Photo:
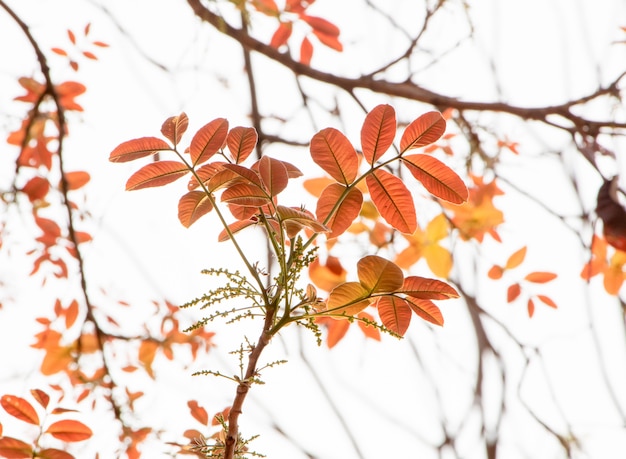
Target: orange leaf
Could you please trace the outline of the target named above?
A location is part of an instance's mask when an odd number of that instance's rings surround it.
[[[68,330],[75,322],[79,312],[79,305],[76,300],[72,300],[65,311],[65,325]]]
[[[74,456],[66,452],[53,448],[47,448],[37,452],[37,459],[74,459]]]
[[[199,186],[196,176],[200,179],[202,183],[206,183],[209,180],[218,172],[219,172],[226,163],[218,161],[215,161],[204,165],[195,170],[195,176],[191,178],[188,184],[188,189],[193,190]]]
[[[439,112],[433,111],[425,113],[409,124],[402,135],[400,145],[401,154],[410,149],[416,148],[428,145],[435,142],[444,134],[446,127],[446,121]]]
[[[213,204],[205,192],[199,191],[190,191],[181,197],[178,204],[178,218],[182,225],[187,228],[201,217],[209,212],[213,209]]]
[[[23,398],[11,395],[3,395],[0,399],[0,403],[1,405],[7,413],[16,418],[31,424],[39,425],[39,418],[37,412],[29,402]]]
[[[67,183],[67,187],[68,191],[70,190],[74,190],[78,189],[82,187],[88,183],[90,179],[90,174],[85,171],[73,171],[65,173],[65,178]]]
[[[373,202],[383,218],[393,227],[402,233],[411,234],[416,230],[417,226],[415,207],[413,199],[410,192],[404,184],[401,179],[382,169],[377,169],[372,173],[366,176],[366,183]]]
[[[165,185],[175,181],[190,172],[185,164],[177,161],[160,161],[153,163],[147,164],[133,174],[127,181],[126,186],[126,191],[141,189],[151,187],[156,187]]]
[[[68,56],[68,53],[64,50],[60,48],[56,47],[54,47],[50,50],[56,54],[63,56]]]
[[[50,433],[54,437],[60,440],[68,442],[74,442],[83,441],[89,439],[92,435],[91,429],[81,422],[73,420],[61,420],[52,424],[46,429],[46,433]]]
[[[334,180],[328,177],[320,177],[318,178],[313,178],[305,180],[303,183],[304,189],[314,196],[319,198],[326,187],[335,182]]]
[[[346,137],[339,130],[332,128],[326,128],[315,134],[311,140],[310,149],[312,159],[325,171],[337,181],[349,185],[355,180],[358,170],[358,157],[354,148]]]
[[[515,284],[510,285],[507,290],[507,302],[510,303],[517,299],[521,292],[521,288],[519,283],[515,283]]]
[[[300,225],[305,226],[316,232],[326,232],[330,230],[327,227],[319,222],[308,212],[280,205],[279,204],[276,208],[278,216],[282,222],[290,221],[298,223]]]
[[[35,202],[35,201],[44,199],[48,193],[50,188],[50,184],[48,180],[39,176],[35,176],[28,181],[22,188],[21,191],[27,195],[30,202]]]
[[[20,440],[10,437],[0,437],[0,456],[10,459],[28,459],[33,457],[33,451],[31,445],[28,444]]]
[[[237,183],[245,183],[253,186],[262,189],[263,185],[260,177],[256,172],[246,167],[236,164],[229,164],[227,163],[222,165],[222,170],[217,172],[211,179],[209,183],[209,190],[214,191],[222,187]]]
[[[337,237],[345,232],[359,215],[363,201],[363,196],[360,190],[356,188],[348,189],[339,183],[333,182],[324,189],[317,203],[316,214],[318,219],[322,222],[327,222],[326,225],[331,229],[331,233],[326,236],[330,239]]]
[[[288,40],[291,35],[293,27],[291,22],[280,22],[278,27],[272,36],[270,42],[270,46],[277,49],[286,44]]]
[[[557,304],[549,297],[544,295],[537,295],[537,298],[541,301],[548,306],[556,309],[557,308]]]
[[[252,220],[244,220],[240,221],[237,221],[227,226],[233,235],[234,234],[250,226],[257,224],[259,222]],[[220,232],[218,236],[218,241],[221,242],[228,240],[231,237],[225,229]]]
[[[148,340],[142,340],[139,347],[138,358],[140,362],[144,365],[144,367],[151,378],[154,378],[154,373],[152,368],[152,364],[156,355],[156,352],[158,348],[158,344],[154,341]]]
[[[228,132],[228,120],[221,118],[217,118],[208,123],[197,131],[192,140],[190,146],[190,154],[194,166],[203,163],[220,150],[224,146]]]
[[[312,32],[317,37],[320,42],[326,46],[339,52],[343,51],[343,46],[339,40],[337,36],[327,34],[317,29],[313,29]]]
[[[186,402],[189,408],[192,416],[199,422],[203,425],[208,425],[209,420],[207,411],[203,407],[199,406],[198,402],[194,400]]]
[[[468,200],[468,189],[463,181],[453,170],[437,159],[431,156],[423,154],[416,154],[402,157],[403,163],[409,170],[414,177],[419,180],[422,184],[430,193],[439,198],[456,204],[460,204]]]
[[[412,310],[408,302],[400,298],[393,296],[383,296],[378,299],[375,304],[378,310],[381,321],[385,327],[401,336],[403,336],[408,328],[411,318]]]
[[[267,156],[263,156],[258,163],[258,170],[265,188],[270,196],[276,196],[287,187],[288,181],[288,177],[286,169],[282,162]]]
[[[309,66],[312,58],[313,52],[313,47],[309,39],[305,37],[301,42],[300,51],[300,63]]]
[[[357,271],[359,280],[361,284],[370,294],[375,293],[388,293],[396,291],[402,287],[404,280],[404,276],[401,269],[394,263],[384,258],[374,255],[370,255],[362,258],[357,264]]]
[[[372,165],[387,151],[392,144],[396,133],[396,118],[394,109],[389,105],[379,105],[369,112],[364,121],[361,131],[361,142],[364,158]]]
[[[179,143],[183,135],[187,129],[189,120],[186,114],[183,111],[180,115],[176,116],[169,117],[163,124],[161,129],[161,133],[176,146]]]
[[[531,319],[534,314],[535,308],[535,307],[534,303],[532,299],[528,299],[527,306],[528,315]]]
[[[511,269],[515,268],[521,264],[525,258],[527,250],[526,246],[524,246],[509,257],[505,266],[505,269]]]
[[[300,15],[301,19],[308,23],[313,29],[318,31],[324,34],[336,37],[340,35],[340,29],[335,25],[323,18],[312,16],[304,15]]]
[[[237,126],[229,131],[226,141],[229,151],[235,163],[239,164],[247,159],[256,146],[258,138],[258,134],[254,128]]]
[[[358,321],[358,325],[363,333],[367,337],[375,340],[380,341],[381,337],[378,329],[371,325],[362,321]],[[357,317],[362,319],[366,319],[370,321],[374,321],[374,318],[369,314],[365,312],[362,312],[357,315]]]
[[[545,283],[550,281],[556,278],[557,274],[549,272],[532,272],[526,275],[524,279],[530,282],[537,283]]]
[[[309,265],[309,276],[312,282],[314,282],[316,286],[326,291],[330,291],[338,285],[345,281],[347,273],[341,264],[339,258],[332,256],[328,256],[325,265],[321,265],[318,257]]]
[[[419,299],[408,297],[405,300],[413,311],[424,320],[439,326],[444,326],[444,319],[439,308],[431,301],[427,299]]]
[[[441,300],[452,298],[458,298],[459,296],[458,292],[448,284],[439,280],[415,276],[409,276],[404,279],[404,282],[399,292],[410,296],[414,298],[422,299]]]
[[[346,282],[337,286],[330,293],[327,302],[327,312],[332,314],[352,316],[360,312],[369,305],[370,292],[358,282]]]
[[[488,277],[494,280],[497,280],[503,277],[504,270],[502,267],[498,265],[493,265],[488,272]]]
[[[32,389],[30,392],[33,397],[43,408],[47,407],[50,399],[49,395],[43,391],[39,389]],[[0,435],[1,437],[1,432]]]
[[[158,151],[171,150],[171,148],[164,140],[154,137],[144,137],[124,142],[114,149],[110,154],[109,161],[114,162],[125,162],[156,154]]]

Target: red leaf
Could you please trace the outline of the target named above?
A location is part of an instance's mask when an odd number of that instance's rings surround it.
[[[439,308],[431,301],[426,299],[418,299],[407,297],[405,300],[416,314],[424,320],[425,320],[436,325],[443,326],[444,324],[444,319]]]
[[[521,288],[519,283],[515,283],[515,284],[510,285],[507,290],[507,302],[510,303],[517,299],[521,292]]]
[[[75,459],[74,456],[64,451],[52,448],[48,448],[39,451],[36,457],[39,459]]]
[[[242,183],[237,183],[228,187],[222,194],[221,201],[238,205],[252,207],[260,207],[271,202],[271,200],[262,189],[256,186]]]
[[[20,440],[10,437],[0,437],[0,456],[10,459],[28,459],[33,457],[33,453],[32,446]]]
[[[206,161],[224,146],[228,132],[228,120],[221,118],[217,118],[199,129],[192,139],[190,146],[190,153],[193,165],[201,164]]]
[[[403,336],[408,328],[411,318],[412,310],[408,302],[400,298],[393,296],[383,296],[376,301],[376,305],[380,319],[385,327],[401,336]]]
[[[532,272],[526,275],[524,279],[530,282],[537,283],[545,283],[550,281],[556,278],[557,274],[549,272]]]
[[[182,225],[187,228],[201,217],[209,212],[214,208],[209,198],[205,192],[199,191],[190,191],[181,197],[178,204],[178,218]]]
[[[50,50],[56,54],[63,56],[68,56],[68,53],[64,50],[60,48],[56,47],[54,47]]]
[[[192,416],[199,422],[203,425],[208,425],[209,420],[207,411],[203,407],[199,406],[198,402],[194,400],[186,402],[189,408]]]
[[[171,148],[166,142],[161,139],[153,137],[144,137],[124,142],[114,149],[110,154],[109,161],[114,162],[125,162],[156,154],[158,151],[171,150]]]
[[[11,395],[3,395],[0,399],[0,403],[1,405],[7,413],[16,418],[31,424],[39,425],[39,418],[37,412],[30,403],[23,398]]]
[[[50,188],[50,184],[47,179],[37,176],[32,178],[23,186],[21,191],[27,195],[30,202],[35,202],[35,201],[44,199],[48,193]]]
[[[325,171],[337,181],[349,185],[355,180],[358,170],[358,157],[354,148],[346,137],[339,131],[333,128],[327,128],[320,131],[313,136],[310,145],[311,158]]]
[[[446,128],[446,123],[440,112],[431,111],[422,115],[412,122],[405,130],[401,138],[400,146],[401,154],[410,149],[416,148],[428,145],[437,141],[443,134]]]
[[[279,205],[276,208],[278,216],[283,224],[288,223],[295,223],[299,226],[309,228],[315,232],[327,232],[328,228],[316,220],[310,212]]]
[[[359,280],[362,286],[371,293],[388,293],[396,291],[402,287],[404,280],[404,276],[401,269],[394,263],[382,257],[374,255],[370,255],[362,258],[357,264],[357,271]]]
[[[227,163],[216,161],[209,163],[204,165],[195,170],[195,176],[191,178],[188,184],[188,189],[193,190],[199,186],[196,176],[204,183],[205,183],[214,176],[217,172],[221,170],[223,165]]]
[[[399,178],[382,169],[377,169],[372,173],[366,176],[366,183],[372,200],[381,215],[390,225],[402,233],[411,234],[416,231],[417,225],[415,207],[413,199],[410,192]]]
[[[293,27],[291,22],[281,22],[273,35],[270,42],[270,46],[277,49],[286,44],[288,40],[291,35]]]
[[[256,146],[258,138],[257,132],[254,128],[237,126],[229,131],[226,141],[228,148],[235,163],[239,164],[247,159]]]
[[[301,15],[301,19],[308,23],[313,29],[318,31],[326,35],[337,37],[340,35],[340,29],[335,25],[323,18],[312,16],[305,15]]]
[[[46,429],[46,433],[50,433],[54,437],[60,440],[68,442],[74,442],[83,441],[89,439],[92,435],[91,429],[79,421],[73,420],[61,420],[63,421],[58,421],[52,424]]]
[[[39,389],[32,389],[30,392],[33,397],[43,408],[47,407],[50,399],[49,395],[43,391]],[[1,437],[1,432],[0,435]]]
[[[420,299],[441,300],[452,298],[458,298],[459,296],[458,292],[452,287],[446,283],[435,279],[427,278],[416,276],[409,276],[404,279],[402,287],[399,292],[403,293],[412,297]]]
[[[313,29],[312,32],[317,37],[320,42],[326,46],[339,52],[343,51],[343,46],[339,40],[337,36],[327,34],[317,29]]]
[[[357,188],[348,189],[344,186],[338,183],[330,183],[323,191],[317,203],[316,214],[319,221],[326,222],[326,226],[332,230],[327,236],[329,239],[337,237],[345,232],[358,216],[362,206],[363,200],[362,192]],[[327,218],[331,215],[330,219]]]
[[[364,121],[361,131],[361,142],[364,158],[372,165],[387,151],[392,144],[396,133],[396,121],[395,110],[389,105],[379,105],[369,112]]]
[[[180,115],[176,116],[169,117],[163,124],[161,129],[161,133],[176,146],[179,143],[183,135],[187,129],[189,120],[186,114],[183,111]]]
[[[423,154],[416,154],[402,157],[403,162],[415,178],[419,180],[430,193],[439,198],[456,204],[460,204],[468,200],[468,190],[462,179],[451,169],[439,160],[431,156]]]
[[[189,173],[189,170],[185,164],[177,161],[158,161],[160,162],[151,163],[144,166],[132,175],[128,180],[126,184],[126,190],[136,190],[151,187],[156,187],[165,185],[174,181]]]
[[[301,42],[300,51],[300,63],[309,66],[312,58],[313,52],[313,47],[309,39],[305,37]]]
[[[72,31],[68,29],[67,32],[69,39],[72,44],[76,44],[76,40],[75,35]]]
[[[531,317],[534,315],[535,307],[534,303],[532,299],[529,299],[527,303],[527,309],[529,318],[533,318]]]
[[[288,177],[286,169],[282,162],[267,156],[263,156],[258,163],[258,171],[267,192],[272,197],[277,195],[287,187],[288,181]]]

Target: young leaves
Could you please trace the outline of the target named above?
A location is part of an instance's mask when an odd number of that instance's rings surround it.
[[[392,144],[396,133],[396,120],[395,111],[390,105],[379,105],[369,112],[366,117],[361,130],[361,144],[364,157],[370,165],[374,165],[379,158],[387,151]]]
[[[171,148],[164,140],[154,137],[144,137],[124,142],[114,149],[110,154],[109,161],[114,162],[126,162],[135,160],[144,157],[154,155],[160,151],[171,150]]]
[[[376,169],[370,174],[366,176],[366,183],[373,203],[375,204],[381,215],[390,225],[402,233],[411,234],[417,229],[417,222],[414,202],[411,193],[401,179],[382,169]]]
[[[333,128],[326,128],[314,135],[310,144],[310,151],[312,159],[325,171],[338,182],[348,185],[352,183],[355,179],[358,171],[358,159],[356,151],[347,138],[339,131]]]
[[[144,166],[132,175],[127,181],[126,186],[127,191],[140,189],[144,188],[161,186],[173,182],[190,172],[185,164],[177,161],[159,161]]]
[[[409,124],[402,135],[400,143],[400,149],[402,155],[408,150],[425,146],[435,142],[445,133],[446,123],[441,113],[432,111],[425,113]]]
[[[199,130],[197,132],[192,139],[190,146],[190,155],[194,166],[205,162],[209,159],[224,146],[228,132],[228,120],[221,118],[217,118],[208,123]]]
[[[451,169],[439,160],[431,156],[423,154],[415,154],[402,157],[403,164],[407,166],[412,175],[434,196],[455,204],[460,204],[468,200],[468,190],[466,186],[459,176]]]

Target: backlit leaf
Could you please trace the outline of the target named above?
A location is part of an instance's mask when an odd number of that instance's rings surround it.
[[[288,221],[294,221],[301,225],[305,226],[316,232],[326,232],[330,230],[327,227],[316,220],[312,215],[305,211],[299,210],[289,207],[278,205],[276,209],[278,215],[283,222]]]
[[[326,172],[337,181],[349,185],[355,180],[358,170],[358,159],[356,151],[347,138],[339,130],[332,128],[327,128],[320,131],[313,136],[310,145],[311,158]]]
[[[277,49],[286,44],[292,32],[293,26],[292,22],[280,22],[278,27],[272,36],[270,42],[270,46]]]
[[[427,299],[420,299],[408,297],[405,300],[413,311],[421,318],[426,321],[440,326],[444,326],[444,319],[439,308],[431,301]]]
[[[401,154],[410,149],[416,148],[428,145],[435,142],[444,134],[446,127],[446,121],[439,112],[434,111],[425,113],[409,124],[405,130],[401,138],[400,145]]]
[[[322,31],[317,29],[313,29],[312,32],[318,39],[321,43],[330,48],[340,52],[343,51],[343,46],[339,40],[338,36],[332,35],[327,34]]]
[[[346,187],[338,183],[334,182],[324,189],[317,203],[316,214],[318,219],[322,222],[327,221],[325,225],[331,229],[331,233],[327,235],[327,238],[335,238],[345,232],[359,215],[363,201],[363,195],[359,189],[353,188],[348,191]],[[348,192],[341,202],[340,199],[346,191]],[[328,218],[334,208],[336,210],[328,220]]]
[[[218,172],[222,169],[222,166],[226,164],[225,162],[216,161],[203,165],[194,171],[203,184],[209,180]],[[188,186],[188,190],[193,190],[199,186],[199,182],[194,175],[190,180]]]
[[[394,263],[382,257],[374,255],[370,255],[362,258],[357,264],[357,271],[359,280],[365,289],[371,293],[383,293],[394,292],[402,287],[404,280],[404,276],[401,269]]]
[[[260,177],[253,171],[243,166],[235,164],[224,164],[221,168],[221,170],[215,173],[208,183],[208,187],[209,191],[214,191],[222,187],[229,186],[238,183],[243,183],[251,185],[261,189],[262,187],[262,183]]]
[[[303,64],[308,66],[310,65],[313,53],[313,46],[309,39],[305,37],[301,42],[300,51],[300,56],[299,61]]]
[[[16,418],[31,424],[39,425],[39,418],[37,412],[29,402],[23,398],[8,394],[2,396],[0,399],[0,404],[7,413]]]
[[[256,186],[243,183],[237,183],[229,186],[222,194],[221,198],[222,202],[232,203],[243,206],[254,207],[260,207],[272,201],[271,200],[262,189]]]
[[[332,179],[328,177],[318,177],[304,180],[303,185],[306,191],[314,196],[319,198],[324,190],[331,184],[336,182]]]
[[[348,316],[352,316],[360,312],[369,305],[369,291],[358,282],[346,282],[335,287],[330,293],[327,302],[327,312],[335,314],[343,314]]]
[[[358,321],[358,325],[361,330],[366,337],[379,341],[381,340],[380,331],[372,325],[371,325],[361,320]],[[358,318],[367,320],[373,322],[374,318],[369,314],[365,312],[362,312],[357,315]]]
[[[235,234],[240,231],[250,226],[257,224],[258,222],[251,220],[240,220],[228,225],[228,230],[229,228],[231,234]],[[218,242],[224,242],[230,238],[229,232],[225,229],[220,232],[218,236]]]
[[[153,163],[147,164],[133,174],[128,180],[126,184],[126,190],[136,190],[145,188],[162,186],[170,183],[189,173],[189,171],[185,164],[177,161],[161,161]]]
[[[265,188],[270,196],[276,196],[287,187],[288,181],[288,177],[286,169],[282,162],[267,156],[263,156],[258,163],[258,170]]]
[[[468,200],[468,190],[462,179],[451,169],[446,165],[437,159],[431,156],[423,154],[416,154],[402,157],[403,163],[409,170],[414,177],[421,182],[424,187],[433,195],[439,198],[456,204],[460,204]]]
[[[114,162],[125,162],[156,154],[158,151],[171,150],[170,145],[163,140],[155,137],[144,137],[124,142],[114,149],[110,154],[109,161]]]
[[[350,322],[344,318],[322,318],[329,320],[326,322],[328,331],[327,340],[327,345],[330,350],[344,337],[348,330],[350,325]]]
[[[183,111],[180,115],[176,116],[169,117],[163,124],[161,128],[161,133],[176,146],[179,143],[183,135],[187,129],[189,120],[186,114]]]
[[[530,282],[537,283],[545,283],[550,281],[556,278],[557,274],[549,272],[532,272],[526,275],[524,279]]]
[[[364,158],[372,165],[387,151],[392,144],[395,137],[397,127],[396,122],[395,110],[389,105],[379,105],[368,113],[364,121],[361,131],[361,144]]]
[[[31,394],[40,405],[45,409],[48,405],[50,398],[48,394],[42,390],[38,389],[31,389]],[[1,432],[0,435],[1,437]]]
[[[207,194],[201,191],[190,191],[181,197],[178,204],[178,217],[181,224],[187,228],[201,217],[209,212],[214,208]]]
[[[412,310],[408,302],[400,298],[393,296],[385,296],[378,298],[375,304],[378,310],[378,313],[382,323],[385,327],[401,336],[403,336],[408,328],[411,318]]]
[[[90,428],[81,422],[74,420],[63,420],[52,423],[46,430],[46,433],[50,433],[54,437],[60,440],[68,442],[74,442],[83,441],[89,439],[93,434]]]
[[[527,249],[526,245],[511,255],[506,262],[505,269],[513,269],[519,266],[523,261],[525,257]]]
[[[413,199],[410,192],[404,184],[401,179],[382,169],[378,169],[366,176],[366,183],[372,200],[383,218],[393,227],[402,233],[411,234],[416,230],[417,226],[415,207]]]
[[[228,121],[223,118],[217,118],[208,123],[198,130],[192,139],[190,146],[190,153],[193,165],[201,164],[209,159],[224,146],[228,133]]]
[[[155,341],[149,340],[142,340],[140,344],[138,354],[138,358],[141,363],[150,377],[154,379],[154,373],[152,368],[152,364],[156,355],[157,350],[159,345]]]
[[[20,440],[10,437],[0,437],[0,456],[5,458],[12,459],[29,459],[33,457],[33,451],[31,445],[28,444]]]
[[[239,164],[247,159],[256,146],[258,138],[257,132],[254,128],[237,126],[230,130],[227,136],[226,142],[229,151],[235,163]]]
[[[535,307],[534,302],[532,299],[528,299],[527,305],[527,309],[529,318],[532,318],[533,314],[534,316]]]
[[[488,272],[488,276],[490,279],[497,280],[503,277],[504,270],[502,267],[498,265],[493,265]]]
[[[399,292],[403,293],[412,297],[421,299],[440,300],[460,297],[457,291],[447,283],[434,279],[415,276],[409,276],[404,279],[404,282]]]
[[[301,19],[308,23],[313,29],[318,31],[324,34],[336,37],[340,35],[340,29],[335,25],[323,18],[319,17],[304,15],[300,15]]]

